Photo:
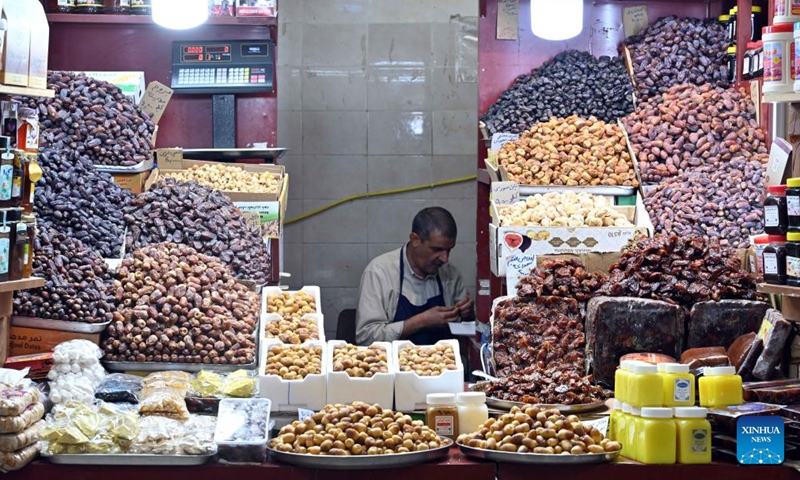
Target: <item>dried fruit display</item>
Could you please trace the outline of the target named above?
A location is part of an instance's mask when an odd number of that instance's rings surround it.
[[[132,166],[151,158],[152,138],[155,127],[148,114],[143,111],[114,84],[88,77],[84,73],[64,72],[51,72],[48,79],[48,88],[56,91],[55,98],[43,100],[39,98],[21,98],[23,102],[38,112],[41,129],[40,134],[40,147],[49,147],[55,150],[69,150],[90,158],[94,164],[113,166]]]
[[[291,452],[299,454],[344,456],[355,455],[376,455],[399,454],[433,449],[442,447],[444,440],[420,420],[413,420],[410,416],[374,405],[357,402],[350,405],[326,405],[323,410],[302,421],[294,421],[289,425],[282,427],[277,437],[270,441],[269,447],[281,452]]]
[[[104,258],[116,258],[121,255],[125,226],[121,211],[130,204],[133,195],[114,182],[110,174],[99,172],[89,159],[74,152],[57,152],[50,149],[44,149],[39,152],[38,161],[43,170],[43,175],[36,185],[34,201],[35,211],[40,222],[50,225],[59,232],[82,242],[87,247],[95,251]]]
[[[525,299],[529,298],[553,296],[575,299],[583,311],[588,300],[597,295],[597,291],[603,286],[607,278],[605,274],[598,272],[589,273],[584,265],[578,259],[555,259],[547,258],[542,262],[542,266],[534,268],[529,275],[521,278],[517,284],[517,296]]]
[[[278,338],[281,342],[289,344],[300,344],[310,340],[319,340],[319,328],[315,318],[294,316],[287,318],[282,318],[276,321],[269,321],[265,322],[265,338]]]
[[[270,278],[271,258],[265,242],[257,229],[247,223],[241,213],[223,193],[195,183],[185,183],[170,179],[162,179],[149,190],[139,195],[123,210],[124,218],[128,225],[129,245],[134,248],[165,242],[181,243],[192,247],[201,253],[216,257],[229,267],[237,278],[252,280],[264,284]]]
[[[585,340],[581,315],[577,301],[571,298],[549,297],[541,297],[533,299],[512,298],[501,301],[495,308],[492,343],[497,376],[506,377],[521,369],[540,363],[545,364],[560,362],[578,371],[583,371],[585,356],[584,352]]]
[[[737,250],[721,246],[719,240],[714,238],[707,240],[701,238],[659,234],[654,237],[639,240],[632,250],[622,253],[619,262],[611,267],[608,281],[598,292],[605,296],[624,296],[650,298],[690,308],[695,302],[726,299],[757,299],[755,276],[742,270]]]
[[[86,247],[83,243],[40,223],[34,242],[33,274],[45,279],[45,287],[19,291],[14,293],[14,315],[74,322],[101,323],[110,321],[116,308],[114,297],[115,291],[112,277],[105,261],[98,253]]]
[[[570,405],[594,403],[600,402],[611,396],[609,392],[598,386],[592,384],[592,376],[584,376],[580,373],[583,369],[576,369],[575,365],[564,363],[555,363],[545,366],[541,362],[513,372],[506,377],[490,383],[485,390],[488,397],[511,401],[535,404],[562,405]]]
[[[350,344],[347,344],[335,347],[333,354],[333,363],[331,368],[333,372],[345,372],[349,377],[363,378],[370,378],[377,374],[388,373],[388,356],[385,348],[379,345],[375,344],[365,347],[361,347]]]
[[[278,314],[287,319],[298,316],[317,313],[317,308],[315,296],[301,290],[296,292],[288,292],[270,293],[267,298],[268,303],[267,308],[267,313],[273,314]]]
[[[525,185],[592,186],[638,186],[639,184],[628,149],[624,133],[618,124],[599,121],[594,117],[584,118],[574,115],[567,118],[554,118],[534,125],[523,133],[519,139],[504,144],[497,155],[497,162],[506,168],[510,180]]]
[[[657,186],[646,194],[645,205],[657,232],[687,237],[716,238],[722,247],[747,248],[750,243],[749,237],[763,232],[763,207],[766,173],[767,154],[758,154],[749,158],[737,156],[723,163],[698,167],[695,171],[685,172]]]
[[[633,86],[622,58],[603,56],[597,59],[589,53],[570,50],[559,54],[530,73],[518,76],[513,85],[506,90],[481,119],[485,124],[490,134],[501,132],[520,133],[539,122],[547,122],[553,117],[565,118],[574,115],[586,118],[593,116],[607,122],[613,122],[633,111]]]
[[[269,172],[248,172],[244,168],[232,165],[220,164],[195,165],[184,171],[176,172],[167,172],[163,174],[163,178],[173,178],[179,181],[186,182],[194,181],[210,188],[222,191],[233,192],[260,193],[278,193],[280,186],[280,176]]]
[[[106,361],[160,362],[222,364],[251,364],[255,362],[257,327],[260,314],[260,296],[238,282],[219,259],[202,254],[188,246],[171,243],[165,243],[146,247],[134,251],[131,257],[125,258],[117,272],[115,283],[118,309],[114,314],[114,320],[108,328],[102,345]]]
[[[445,344],[439,344],[431,346],[420,346],[408,345],[399,349],[398,354],[398,368],[400,372],[414,372],[420,376],[437,376],[446,371],[454,370],[458,369],[457,361],[453,347]]]
[[[601,227],[605,226],[628,227],[633,225],[624,214],[612,208],[612,202],[606,197],[598,196],[587,193],[563,192],[551,192],[544,194],[536,194],[509,205],[497,207],[500,223],[503,227],[526,226],[559,227],[581,227],[586,226]]]
[[[323,351],[322,347],[314,345],[270,345],[267,355],[266,365],[263,373],[267,375],[276,375],[285,380],[301,380],[310,375],[317,375],[322,373],[322,360]]]
[[[623,119],[644,183],[658,183],[664,180],[706,165],[720,168],[736,157],[749,157],[768,153],[765,134],[759,127],[756,114],[756,108],[751,98],[736,91],[708,85],[697,86],[688,84],[672,86],[662,94],[640,105],[637,111]]]
[[[525,405],[521,407],[514,406],[510,411],[496,419],[490,419],[477,432],[460,434],[457,443],[475,448],[520,453],[549,454],[600,454],[621,451],[620,443],[606,438],[600,430],[583,424],[578,416],[574,415],[565,416],[556,409],[545,409],[532,405]]]
[[[638,99],[644,101],[657,95],[674,85],[688,83],[699,85],[709,84],[723,86],[728,86],[728,70],[726,60],[728,44],[726,28],[714,19],[704,20],[669,16],[659,19],[639,35],[629,38],[626,42],[630,52]]]

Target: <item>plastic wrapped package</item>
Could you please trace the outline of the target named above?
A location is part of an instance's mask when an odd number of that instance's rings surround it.
[[[138,434],[131,445],[130,453],[143,454],[172,455],[204,455],[216,453],[216,445],[213,440],[213,434],[216,424],[216,419],[208,417],[191,416],[188,421],[183,422],[169,418],[153,416],[155,417],[140,417]]]
[[[758,338],[762,340],[764,344],[764,349],[753,368],[752,375],[761,380],[769,380],[774,376],[775,368],[779,363],[787,340],[791,332],[792,328],[791,324],[787,321],[779,311],[770,308],[766,315],[758,335]]]
[[[21,432],[32,425],[43,417],[45,412],[44,407],[41,403],[36,403],[27,407],[20,415],[14,416],[0,417],[0,433],[17,433]]]
[[[91,453],[106,454],[123,452],[128,450],[132,441],[138,433],[138,416],[135,411],[129,408],[121,408],[116,405],[101,402],[97,405],[89,405],[73,402],[57,406],[47,417],[47,426],[41,433],[42,451],[49,454],[76,454]]]
[[[740,336],[750,332],[756,332],[769,308],[769,304],[763,302],[743,300],[719,300],[721,301],[699,302],[692,306],[689,317],[686,348],[690,349],[699,347],[716,346],[728,347]]]
[[[54,349],[53,356],[54,366],[48,374],[50,382],[50,400],[56,405],[73,401],[85,403],[91,403],[94,399],[94,391],[106,374],[99,361],[102,356],[102,352],[98,346],[87,340],[72,340],[60,344]]]
[[[223,399],[220,404],[217,426],[214,438],[217,444],[220,458],[230,462],[238,462],[259,463],[263,460],[266,450],[266,445],[269,435],[268,428],[271,404],[270,399]]]
[[[714,431],[736,435],[736,426],[739,418],[746,416],[761,416],[780,415],[781,410],[781,406],[763,403],[745,403],[747,404],[723,407],[708,410],[708,419],[711,424]]]
[[[0,416],[15,416],[19,415],[29,406],[40,401],[41,397],[40,391],[33,386],[26,388],[18,388],[6,385],[0,385]]]
[[[190,386],[191,374],[175,371],[173,372],[158,372],[147,376],[143,381],[143,386],[140,398],[139,411],[140,415],[157,415],[182,420],[189,419],[189,414],[185,402],[185,398]]]
[[[95,397],[106,402],[119,402],[138,403],[143,384],[143,381],[141,377],[133,375],[115,373],[106,376],[97,388],[95,392]]]
[[[229,374],[206,371],[198,372],[191,381],[189,395],[201,398],[223,398],[227,397],[238,398],[250,398],[256,393],[256,389],[258,382],[253,373],[245,370],[238,370]]]
[[[4,472],[8,472],[21,469],[37,457],[39,452],[39,448],[37,444],[32,444],[18,451],[7,453],[0,453],[0,471]]]
[[[217,423],[217,417],[209,416],[192,415],[184,424],[184,430],[185,434],[177,441],[182,453],[186,455],[207,455],[217,453],[217,446],[214,440],[214,436]]]
[[[620,298],[598,297],[590,300],[587,306],[586,328],[587,358],[592,368],[595,380],[613,388],[615,371],[620,359],[625,354],[638,352],[661,353],[677,358],[682,349],[684,334],[684,313],[682,307],[661,301],[637,298]]]
[[[21,432],[14,434],[0,434],[0,452],[14,452],[22,449],[39,441],[40,432],[43,430],[46,425],[45,420],[38,420],[32,425]]]

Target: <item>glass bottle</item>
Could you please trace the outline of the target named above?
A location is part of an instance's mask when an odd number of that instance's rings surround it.
[[[134,15],[151,15],[152,11],[151,8],[151,0],[130,0],[130,13]]]
[[[36,224],[35,217],[31,215],[26,215],[21,219],[26,223],[28,240],[27,248],[24,253],[22,271],[22,278],[29,278],[33,275],[32,268],[34,254],[33,249],[34,241],[36,233]]]
[[[9,277],[9,265],[10,243],[10,238],[11,228],[6,224],[4,218],[4,222],[0,229],[0,282],[8,281]]]
[[[75,5],[75,0],[47,0],[45,3],[45,8],[48,13],[74,13]]]
[[[39,181],[42,178],[43,172],[37,161],[37,155],[27,155],[24,167],[24,169],[22,204],[23,212],[27,214],[33,213],[33,209],[35,188],[35,183]]]
[[[14,155],[12,175],[12,182],[10,206],[16,208],[21,207],[22,201],[22,191],[24,175],[23,162],[24,155],[19,152]]]
[[[128,15],[131,13],[130,8],[130,0],[105,0],[104,5],[104,13],[109,14],[113,14]]]
[[[27,261],[26,256],[26,252],[29,248],[29,239],[27,231],[27,224],[23,221],[17,221],[15,227],[14,243],[10,250],[9,261],[9,280],[19,280],[23,278],[23,266]]]
[[[99,14],[103,12],[103,0],[76,0],[75,13],[90,14]]]
[[[6,208],[11,207],[11,200],[13,177],[13,166],[15,154],[7,151],[0,156],[0,208]]]

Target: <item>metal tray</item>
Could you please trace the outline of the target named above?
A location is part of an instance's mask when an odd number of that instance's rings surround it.
[[[526,405],[533,405],[542,408],[554,408],[563,413],[569,414],[573,414],[589,412],[599,410],[605,407],[605,402],[602,401],[588,404],[559,405],[555,404],[531,404],[523,402],[512,401],[499,399],[487,396],[486,403],[488,407],[500,410],[509,410],[516,406],[521,408]],[[489,382],[480,382],[469,386],[470,391],[476,391],[485,392],[485,389]]]
[[[117,372],[130,371],[150,372],[167,371],[183,371],[195,373],[203,370],[225,372],[232,372],[238,370],[253,370],[257,368],[257,362],[247,364],[231,365],[196,363],[137,362],[119,362],[105,361],[101,360],[102,365],[108,370]]]
[[[54,464],[76,465],[151,466],[197,466],[204,465],[217,454],[203,455],[165,455],[143,454],[60,454],[58,455],[43,455],[41,457]]]
[[[151,170],[154,165],[154,160],[151,158],[132,166],[120,166],[98,165],[96,163],[95,168],[100,172],[104,172],[114,174],[133,174],[140,173]]]
[[[577,193],[588,193],[596,195],[631,196],[636,194],[636,187],[620,186],[602,186],[584,187],[562,186],[541,186],[519,185],[519,191],[521,195],[531,195],[539,193],[543,194],[553,192],[567,192],[571,191]]]
[[[92,324],[88,323],[65,321],[39,318],[16,316],[11,317],[11,325],[19,327],[36,328],[68,332],[96,334],[97,333],[102,333],[112,321]]]
[[[524,453],[506,452],[474,448],[459,444],[460,451],[468,456],[481,459],[502,463],[515,463],[549,465],[574,465],[606,463],[615,460],[620,454],[620,452],[597,454],[565,455],[557,454],[544,454]]]
[[[183,149],[183,159],[198,160],[225,161],[232,161],[242,159],[253,159],[274,160],[279,158],[288,150],[285,148],[237,148],[233,149]]]
[[[448,455],[450,448],[454,443],[449,438],[447,443],[440,448],[418,452],[384,455],[334,456],[316,455],[281,452],[268,448],[271,459],[284,463],[302,467],[322,469],[345,470],[377,469],[406,467],[440,459]]]

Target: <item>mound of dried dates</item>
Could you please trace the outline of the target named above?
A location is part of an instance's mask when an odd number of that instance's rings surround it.
[[[557,362],[549,364],[545,367],[542,363],[534,364],[523,369],[514,371],[504,378],[491,382],[485,390],[488,397],[511,401],[535,404],[562,405],[570,405],[594,403],[601,402],[611,396],[609,392],[598,386],[592,384],[592,376],[582,376],[573,364]]]
[[[760,154],[750,157],[737,156],[727,161],[711,166],[698,167],[695,171],[683,173],[657,186],[645,196],[645,205],[657,232],[685,237],[700,237],[707,240],[715,238],[722,247],[747,248],[750,243],[749,236],[763,233],[763,215],[764,189],[767,155]]]
[[[115,182],[110,174],[99,172],[89,159],[74,152],[58,152],[48,149],[41,150],[38,161],[43,170],[43,176],[36,185],[34,204],[37,217],[63,234],[81,241],[86,246],[106,258],[115,258],[120,257],[124,238],[125,224],[121,211],[128,206],[133,196],[130,192],[122,188]]]
[[[128,227],[129,243],[133,248],[164,242],[171,242],[189,245],[199,252],[216,257],[229,267],[237,278],[251,280],[263,284],[270,278],[271,258],[265,243],[258,230],[247,223],[239,210],[225,194],[194,182],[184,183],[169,178],[160,181],[149,190],[137,196],[123,211]]]
[[[600,121],[593,117],[583,118],[574,115],[567,118],[553,118],[546,122],[538,123],[527,130],[515,141],[504,144],[497,156],[498,164],[504,166],[508,172],[510,180],[520,184],[535,185],[596,186],[600,185],[621,186],[635,186],[639,185],[623,132],[617,124]]]
[[[522,299],[514,297],[499,302],[494,311],[493,343],[495,368],[498,376],[508,376],[518,370],[540,363],[544,365],[559,362],[572,367],[576,372],[584,370],[585,353],[584,355],[585,339],[581,315],[577,301],[571,298],[549,297],[540,297],[533,299]]]
[[[583,264],[576,259],[547,258],[542,262],[542,266],[534,268],[528,276],[524,276],[517,282],[517,296],[523,299],[552,296],[568,298],[577,300],[583,313],[587,301],[597,295],[597,291],[603,286],[607,279],[605,274],[598,272],[589,273]]]
[[[107,82],[88,77],[84,73],[64,72],[51,72],[48,81],[48,88],[56,90],[55,98],[43,100],[38,98],[23,98],[22,101],[38,111],[41,129],[40,134],[40,147],[52,147],[56,149],[74,151],[91,159],[94,164],[112,166],[132,166],[151,158],[152,138],[155,127],[148,114],[144,112],[116,86]]]
[[[59,233],[41,222],[34,243],[33,274],[45,279],[45,286],[40,288],[18,291],[14,295],[14,314],[20,316],[89,323],[103,323],[111,320],[115,309],[114,290],[112,277],[104,260],[97,252],[86,247],[83,243],[64,234]]]
[[[670,16],[659,19],[639,35],[629,38],[626,43],[630,52],[638,99],[644,101],[663,92],[672,86],[687,83],[698,85],[709,84],[723,86],[728,86],[728,70],[726,60],[727,49],[729,45],[725,28],[714,19],[706,20]]]
[[[623,60],[604,56],[597,59],[589,53],[574,51],[563,52],[530,73],[518,77],[510,88],[506,90],[481,119],[485,124],[490,134],[501,132],[510,133],[521,133],[536,123],[549,121],[553,117],[565,118],[574,115],[586,118],[593,116],[607,122],[613,122],[633,111],[632,84]]]
[[[662,94],[641,105],[638,110],[623,120],[639,164],[642,180],[646,183],[657,183],[704,165],[720,166],[737,156],[748,157],[768,153],[765,134],[759,127],[756,117],[756,109],[750,97],[735,91],[707,85],[699,86],[684,84],[670,88]]]
[[[755,277],[741,269],[741,262],[736,250],[721,246],[717,238],[706,240],[702,238],[658,234],[652,238],[645,238],[636,242],[634,247],[622,253],[619,262],[611,267],[609,279],[598,293],[604,296],[649,298],[683,306],[687,308],[697,302],[727,299],[757,300]]]
[[[106,361],[194,363],[217,364],[252,364],[256,357],[256,330],[260,312],[260,300],[258,295],[236,281],[227,268],[219,259],[199,253],[189,246],[169,243],[140,248],[124,259],[114,282],[118,307],[102,345]]]

